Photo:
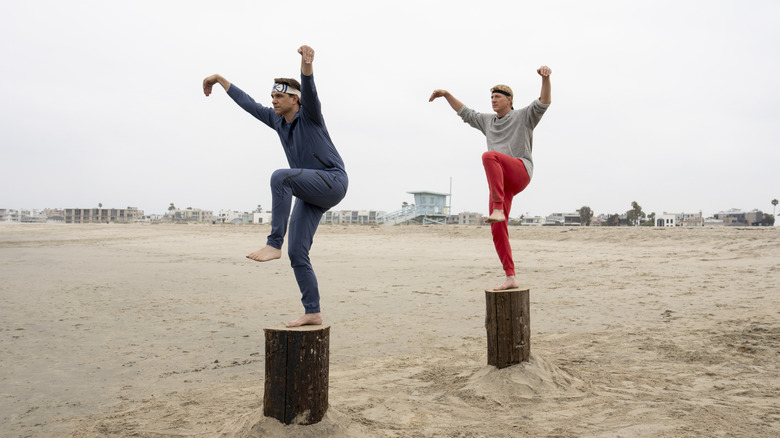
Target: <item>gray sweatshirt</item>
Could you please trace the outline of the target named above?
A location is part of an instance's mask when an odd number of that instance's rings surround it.
[[[517,110],[512,110],[503,117],[499,119],[495,113],[480,113],[464,105],[457,113],[462,118],[464,122],[481,131],[486,137],[488,150],[502,153],[523,160],[530,179],[533,174],[532,148],[533,144],[533,130],[539,122],[549,106],[536,99],[527,107]]]

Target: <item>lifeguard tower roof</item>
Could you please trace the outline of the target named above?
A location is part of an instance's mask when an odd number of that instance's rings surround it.
[[[447,193],[442,193],[427,191],[411,191],[406,193],[417,195],[423,195],[442,196],[449,196],[449,194]]]

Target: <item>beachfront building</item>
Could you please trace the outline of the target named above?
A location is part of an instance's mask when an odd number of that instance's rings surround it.
[[[676,214],[670,214],[665,212],[656,218],[655,223],[655,227],[676,227]]]
[[[165,219],[176,222],[183,222],[212,223],[216,221],[216,219],[211,210],[204,210],[190,207],[183,210],[176,209],[171,211],[165,215]]]
[[[30,210],[24,209],[0,209],[0,222],[36,223],[45,223],[47,220],[46,212],[35,209]]]
[[[251,223],[256,224],[271,224],[271,219],[272,213],[270,210],[265,212],[253,212],[251,215]]]
[[[232,223],[239,224],[243,222],[243,217],[245,213],[233,210],[220,210],[218,214],[215,219],[215,223]]]
[[[90,209],[70,208],[63,209],[64,223],[69,224],[98,223],[129,223],[140,219],[145,213],[136,207],[129,207],[125,209],[112,209],[96,208]]]
[[[704,222],[702,212],[694,213],[672,213],[664,212],[661,216],[656,217],[654,225],[657,227],[700,227],[704,225]]]
[[[580,226],[580,217],[578,213],[553,213],[546,217],[545,220],[544,225],[551,226],[551,225],[566,226]]]
[[[371,210],[328,210],[322,217],[320,221],[321,224],[377,224],[377,218],[385,214],[385,211]]]
[[[522,217],[521,224],[525,226],[542,226],[546,219],[540,216],[531,216],[525,217],[526,216]]]
[[[163,220],[165,215],[157,213],[152,213],[154,214],[145,214],[141,216],[141,217],[136,220],[139,222],[159,222]]]
[[[454,223],[462,225],[481,225],[485,224],[485,219],[481,213],[471,212],[462,212],[455,216]]]
[[[749,212],[743,212],[739,209],[732,209],[720,212],[714,215],[716,219],[722,220],[725,226],[760,226],[764,220],[764,213],[759,210],[753,210]]]
[[[220,210],[218,214],[212,222],[216,224],[233,224],[237,225],[246,224],[270,224],[271,211],[261,212],[256,211],[251,213],[232,210]]]

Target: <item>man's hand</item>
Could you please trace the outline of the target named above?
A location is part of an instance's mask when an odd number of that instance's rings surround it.
[[[453,96],[447,90],[439,89],[434,90],[429,99],[429,102],[431,102],[437,98],[444,97],[447,101],[453,110],[458,111],[463,107],[463,104]]]
[[[298,49],[298,52],[301,56],[301,71],[304,75],[309,76],[313,73],[313,67],[312,65],[314,57],[314,50],[310,46],[304,45]]]
[[[314,54],[315,52],[310,46],[304,45],[298,49],[298,53],[301,54],[302,58],[302,62],[308,64],[312,64],[313,62]]]
[[[208,77],[203,80],[203,90],[205,95],[208,96],[211,94],[212,90],[214,84],[219,83],[223,86],[226,92],[230,86],[230,82],[223,78],[219,74],[215,74]]]
[[[538,74],[543,77],[548,77],[552,74],[552,70],[547,66],[541,66],[537,71]]]
[[[444,97],[449,93],[445,90],[439,89],[435,89],[429,99],[429,102],[431,102],[437,98],[442,97]]]

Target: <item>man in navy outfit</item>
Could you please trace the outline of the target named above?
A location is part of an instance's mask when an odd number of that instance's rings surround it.
[[[343,161],[331,140],[322,115],[313,75],[314,49],[304,45],[298,49],[301,59],[301,81],[287,78],[276,78],[271,93],[272,108],[266,107],[254,101],[250,96],[218,74],[207,77],[203,82],[205,96],[210,96],[214,84],[219,83],[239,106],[278,133],[289,164],[290,168],[277,170],[271,176],[272,206],[271,234],[267,238],[266,246],[249,254],[247,258],[260,262],[279,259],[289,220],[288,256],[301,292],[305,314],[296,320],[287,323],[288,327],[322,324],[317,280],[309,258],[313,237],[323,213],[338,204],[345,196],[349,184]],[[293,195],[297,198],[290,214]]]

